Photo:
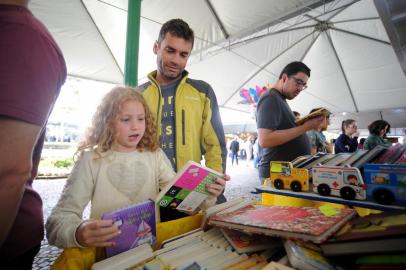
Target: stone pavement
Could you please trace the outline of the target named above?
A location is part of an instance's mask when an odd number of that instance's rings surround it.
[[[228,160],[227,167],[227,173],[231,176],[231,181],[226,185],[225,195],[228,200],[234,199],[243,196],[259,200],[260,196],[256,194],[251,193],[259,183],[257,172],[257,169],[253,168],[252,161],[247,164],[247,162],[243,160],[239,160],[239,165],[232,166],[230,160]],[[54,179],[52,180],[38,180],[34,181],[34,187],[41,195],[43,202],[44,219],[46,220],[58,200],[64,185],[67,179]],[[39,253],[34,260],[33,269],[37,270],[41,269],[49,269],[52,264],[61,252],[61,250],[56,247],[48,245],[47,239],[44,239]],[[89,208],[86,208],[84,215],[85,217],[89,216]]]

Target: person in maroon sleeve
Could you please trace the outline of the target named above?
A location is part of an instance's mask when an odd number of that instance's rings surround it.
[[[31,269],[33,260],[39,250],[44,231],[43,225],[42,202],[40,196],[32,189],[32,182],[36,175],[44,140],[46,123],[61,88],[66,78],[66,65],[62,54],[58,46],[43,24],[36,19],[28,9],[28,0],[0,0],[0,170],[0,264],[2,269]]]

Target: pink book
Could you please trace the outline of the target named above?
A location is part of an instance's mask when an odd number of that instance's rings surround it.
[[[223,177],[223,175],[211,169],[205,167],[193,161],[188,161],[184,167],[178,172],[170,184],[169,184],[157,195],[156,202],[159,206],[171,208],[180,211],[188,213],[194,213],[204,201],[208,198],[209,194],[206,189],[206,184],[215,183],[215,177]]]

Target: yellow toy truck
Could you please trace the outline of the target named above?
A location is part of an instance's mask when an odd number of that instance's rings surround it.
[[[302,191],[309,191],[309,173],[307,169],[299,168],[294,168],[291,162],[277,161],[271,161],[270,166],[270,183],[277,189],[290,189],[295,192]]]

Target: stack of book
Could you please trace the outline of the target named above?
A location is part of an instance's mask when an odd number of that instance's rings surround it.
[[[220,212],[209,217],[209,224],[214,226],[237,230],[252,234],[261,234],[280,237],[290,239],[298,239],[315,243],[319,243],[323,242],[341,228],[345,223],[356,215],[355,210],[348,208],[337,208],[329,209],[330,213],[326,213],[318,208],[312,207],[296,207],[268,206],[253,204],[249,204],[229,212]]]
[[[356,267],[364,269],[406,269],[406,214],[403,212],[385,212],[387,213],[373,214],[363,217],[359,217],[350,221],[331,239],[320,245],[323,254],[332,258],[336,257],[335,261],[345,262],[351,266],[344,265],[348,267]]]
[[[406,144],[399,144],[399,143],[394,145],[389,148],[378,158],[373,161],[374,164],[397,164],[402,165],[406,164],[406,159],[405,161],[406,153]]]
[[[180,269],[184,270],[201,269],[245,269],[254,270],[299,269],[332,270],[341,267],[345,269],[406,269],[406,213],[388,213],[376,214],[364,217],[358,217],[353,209],[348,208],[318,207],[285,207],[260,205],[253,201],[240,198],[222,204],[213,206],[205,210],[205,217],[200,228],[164,241],[160,249],[153,251],[148,244],[140,241],[141,245],[94,265],[93,270],[131,268],[141,270],[159,270]],[[120,212],[128,212],[128,208]]]
[[[275,260],[274,255],[283,247],[279,239],[271,239],[265,240],[259,245],[256,243],[247,244],[242,247],[237,244],[238,249],[243,248],[250,251],[256,250],[260,253],[250,253],[238,252],[233,248],[234,242],[230,237],[226,238],[224,233],[217,228],[213,228],[207,231],[198,230],[186,235],[165,241],[162,248],[154,252],[155,258],[149,262],[143,265],[144,269],[236,269],[237,265],[239,269],[261,269],[268,264],[269,259]]]

